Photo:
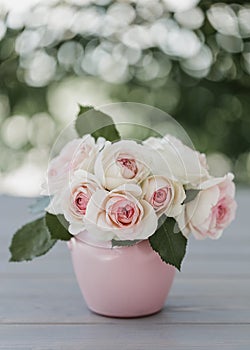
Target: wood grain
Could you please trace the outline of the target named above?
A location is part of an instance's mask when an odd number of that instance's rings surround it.
[[[83,349],[96,350],[100,349],[105,350],[129,349],[144,350],[160,349],[164,350],[168,349],[189,350],[199,349],[206,350],[210,349],[217,350],[245,350],[249,349],[249,341],[250,325],[244,325],[209,325],[204,326],[196,325],[171,325],[147,324],[143,323],[139,320],[128,320],[119,324],[104,324],[100,327],[98,324],[78,325],[17,325],[10,326],[6,325],[0,327],[1,350],[17,349],[30,350],[52,350],[56,349],[67,350]]]

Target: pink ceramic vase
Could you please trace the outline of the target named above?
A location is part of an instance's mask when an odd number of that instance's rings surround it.
[[[138,317],[152,314],[160,311],[163,307],[173,281],[175,273],[175,267],[162,262],[158,254],[154,252],[147,239],[130,247],[120,247],[114,248],[93,244],[79,239],[72,238],[68,245],[70,249],[74,268],[77,280],[88,308],[96,313],[112,317]]]

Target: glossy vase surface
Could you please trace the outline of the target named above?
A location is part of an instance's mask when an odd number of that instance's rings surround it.
[[[88,308],[96,313],[112,317],[138,317],[153,314],[161,310],[164,305],[175,275],[175,268],[163,262],[157,253],[154,252],[150,245],[148,239],[129,247],[115,247],[99,246],[73,237],[68,244],[71,252],[74,269],[78,283]]]

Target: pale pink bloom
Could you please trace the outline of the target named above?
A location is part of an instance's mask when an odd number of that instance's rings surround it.
[[[144,141],[143,144],[153,151],[154,149],[154,155],[152,169],[153,174],[158,175],[164,174],[167,178],[181,183],[184,185],[189,184],[196,185],[203,181],[209,177],[205,155],[200,153],[185,145],[178,139],[171,135],[167,135],[162,138],[151,137]]]
[[[111,190],[123,184],[127,184],[132,183],[136,184],[141,182],[150,174],[150,166],[152,163],[152,159],[153,155],[151,151],[147,152],[147,148],[130,140],[123,140],[112,144],[107,141],[105,146],[97,158],[95,165],[95,174],[103,186],[107,189]]]
[[[96,190],[101,189],[101,187],[94,175],[83,170],[78,170],[74,172],[71,178],[69,186],[64,189],[61,193],[56,193],[53,198],[49,206],[46,210],[51,213],[55,215],[59,214],[63,214],[66,219],[69,223],[69,232],[74,235],[77,234],[85,229],[84,219],[89,201],[91,197]]]
[[[138,171],[137,163],[135,158],[129,154],[120,153],[117,158],[116,161],[119,166],[120,166],[121,170],[120,169],[122,177],[126,179],[133,179],[137,175]]]
[[[63,189],[69,183],[71,175],[78,169],[82,169],[89,172],[93,172],[95,160],[99,151],[102,146],[103,142],[102,140],[98,141],[96,145],[94,138],[90,135],[86,135],[82,138],[74,139],[65,145],[58,156],[52,159],[49,164],[47,174],[47,182],[42,185],[43,190],[41,194],[47,195],[51,195]]]
[[[179,214],[182,210],[182,204],[186,196],[183,187],[180,183],[173,181],[163,176],[156,175],[148,177],[142,184],[142,188],[144,195],[144,199],[152,205],[156,212],[158,217],[159,216],[164,213],[168,216],[173,217]]]
[[[145,200],[141,199],[142,192],[140,186],[133,184],[128,184],[119,187],[110,192],[103,190],[96,191],[89,201],[86,212],[85,219],[86,228],[93,237],[99,240],[107,241],[112,239],[123,240],[131,240],[146,239],[154,233],[157,227],[157,217],[152,206]]]
[[[234,199],[235,191],[235,186],[233,182],[233,174],[230,173],[220,178],[212,178],[202,183],[199,187],[200,191],[195,199],[186,204],[184,209],[180,215],[177,218],[178,223],[183,233],[186,237],[192,232],[197,239],[203,239],[207,237],[214,239],[218,238],[222,235],[223,231],[232,221],[235,217],[236,207],[236,203]]]

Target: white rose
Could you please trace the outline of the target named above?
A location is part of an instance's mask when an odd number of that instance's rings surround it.
[[[233,182],[233,174],[229,173],[223,177],[217,178],[211,178],[200,184],[199,189],[201,190],[195,198],[195,199],[187,203],[180,215],[176,218],[180,228],[184,235],[188,237],[192,232],[196,239],[204,239],[208,237],[213,239],[217,239],[222,235],[223,231],[231,222],[235,218],[236,204],[234,199],[235,191],[235,186]]]
[[[78,170],[74,172],[69,185],[61,194],[59,193],[55,194],[49,206],[46,210],[54,215],[63,214],[66,219],[69,223],[69,232],[74,235],[77,234],[85,229],[84,219],[88,203],[91,197],[95,191],[101,188],[100,184],[99,184],[94,175],[83,170]]]
[[[166,135],[163,139],[152,137],[144,141],[144,144],[151,149],[155,150],[153,173],[159,175],[163,174],[169,178],[176,181],[186,184],[190,183],[194,185],[199,183],[202,179],[206,179],[209,176],[206,163],[205,155],[198,152],[185,145],[178,139],[170,135]]]
[[[151,152],[146,153],[147,149],[141,145],[138,144],[134,141],[123,140],[112,144],[107,142],[103,150],[100,152],[95,164],[95,174],[103,186],[104,187],[111,190],[125,183],[139,183],[145,179],[150,172],[150,167],[152,160]]]
[[[90,135],[85,135],[83,138],[75,139],[66,144],[61,151],[59,155],[51,160],[48,167],[47,176],[47,180],[42,186],[42,195],[51,195],[63,189],[65,185],[67,185],[73,172],[78,169],[82,169],[89,172],[93,172],[94,164],[99,151],[101,147],[103,147],[104,142],[102,138],[95,143],[95,139]]]
[[[99,240],[106,241],[114,239],[121,240],[131,240],[146,239],[154,233],[157,228],[157,217],[153,208],[147,201],[140,199],[142,192],[140,186],[133,184],[128,184],[119,187],[110,192],[103,190],[96,191],[89,201],[86,212],[85,219],[86,228],[93,237]]]
[[[180,183],[173,181],[163,176],[156,175],[148,177],[142,184],[142,188],[144,195],[144,199],[152,205],[155,210],[157,215],[159,216],[163,213],[170,217],[174,217],[177,215],[179,215],[182,210],[182,204],[186,196],[183,187]]]

